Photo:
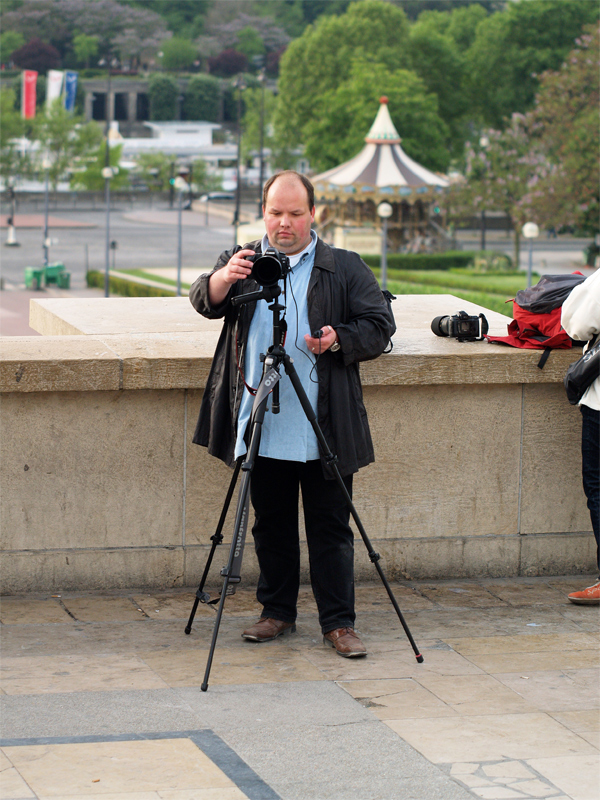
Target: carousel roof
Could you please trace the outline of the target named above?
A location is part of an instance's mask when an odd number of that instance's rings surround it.
[[[425,192],[429,190],[442,189],[449,186],[448,179],[425,168],[409,157],[400,146],[401,139],[391,119],[387,105],[388,100],[385,96],[380,99],[380,107],[371,129],[365,138],[365,147],[352,159],[311,179],[315,187],[325,191],[341,190],[345,187],[356,187],[364,190],[396,192],[402,195]]]

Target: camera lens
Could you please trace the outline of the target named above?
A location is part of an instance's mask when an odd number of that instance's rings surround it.
[[[251,277],[258,283],[263,286],[271,286],[276,284],[283,276],[282,265],[279,259],[275,256],[267,254],[258,257],[254,263],[251,273]]]
[[[444,337],[448,337],[450,334],[449,326],[450,324],[450,317],[447,315],[435,317],[431,324],[431,329],[433,333],[437,336]]]

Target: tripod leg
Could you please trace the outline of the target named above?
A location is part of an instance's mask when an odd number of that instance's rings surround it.
[[[222,572],[224,580],[210,647],[203,681],[201,685],[201,691],[206,692],[217,640],[228,587],[230,582],[240,582],[240,577],[232,577],[232,568],[239,544],[242,527],[247,519],[247,507],[250,485],[250,471],[245,471],[240,488],[235,527],[227,566]]]
[[[255,398],[252,416],[252,431],[247,455],[241,466],[243,473],[238,499],[234,532],[227,566],[222,572],[224,580],[203,681],[200,688],[203,692],[207,691],[210,672],[229,583],[240,582],[240,574],[233,575],[234,563],[237,574],[241,572],[241,561],[249,508],[250,480],[253,467],[259,448],[262,427],[269,393],[279,380],[280,376],[276,370],[271,368],[264,373]]]
[[[206,601],[206,597],[203,591],[212,562],[216,548],[223,540],[222,531],[241,467],[242,459],[240,457],[237,461],[217,527],[215,533],[211,538],[213,542],[197,592],[188,622],[184,631],[188,636],[191,632],[193,622],[200,600]]]
[[[422,663],[424,659],[420,653],[379,563],[380,556],[373,548],[338,469],[336,456],[332,453],[317,420],[313,409],[290,358],[287,354],[283,359],[286,372],[289,376],[297,396],[308,419],[317,437],[319,444],[327,462],[333,471],[337,482],[343,492],[351,514],[358,528],[369,555],[370,559],[375,566],[415,654],[417,662]]]

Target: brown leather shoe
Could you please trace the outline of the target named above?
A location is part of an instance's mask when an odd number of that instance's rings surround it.
[[[240,635],[244,638],[251,641],[260,642],[270,641],[282,635],[295,632],[297,626],[293,623],[289,623],[270,618],[260,618],[258,622],[246,630]]]
[[[366,656],[367,650],[354,630],[349,627],[332,630],[324,635],[324,642],[333,647],[340,656],[348,658]]]

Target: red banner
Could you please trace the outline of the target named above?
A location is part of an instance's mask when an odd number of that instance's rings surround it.
[[[31,119],[35,117],[36,107],[36,85],[38,73],[32,70],[25,70],[22,74],[22,101],[21,103],[22,117],[26,119]]]

